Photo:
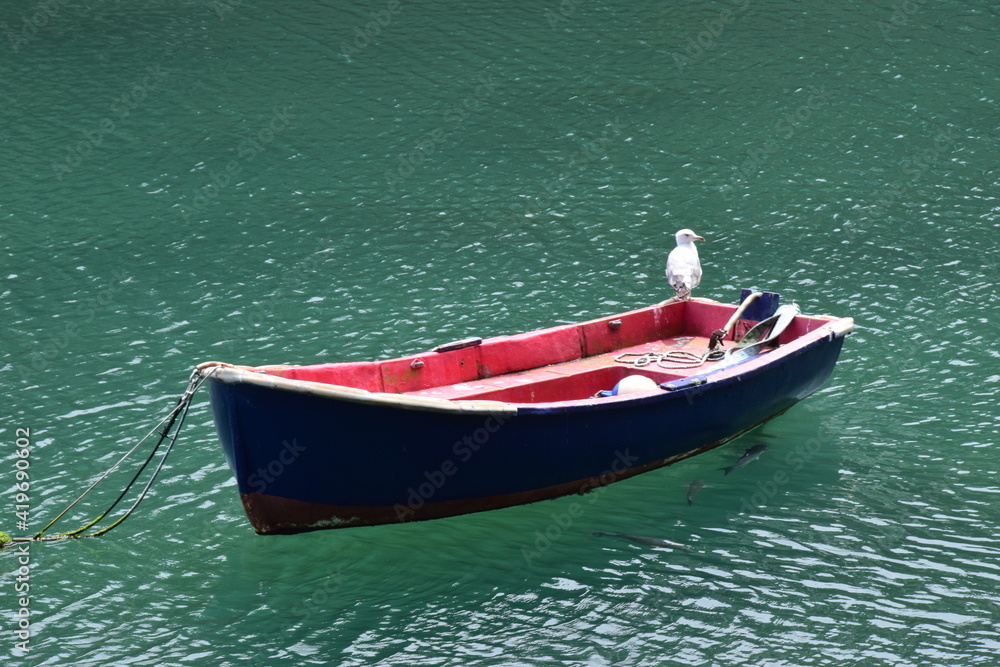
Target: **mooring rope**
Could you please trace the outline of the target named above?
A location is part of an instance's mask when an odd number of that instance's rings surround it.
[[[204,382],[217,370],[218,366],[206,368],[200,366],[191,373],[187,389],[179,398],[175,407],[158,424],[106,471],[100,476],[80,495],[39,531],[32,536],[12,537],[0,531],[0,551],[7,545],[26,542],[77,539],[102,535],[123,523],[146,497],[153,483],[161,471],[179,435],[194,395]],[[94,519],[77,529],[49,535],[45,533],[109,476],[154,434],[161,436],[132,478],[114,501]],[[109,525],[90,533],[84,533],[106,517],[117,507],[152,461],[166,440],[168,443],[148,481],[132,505],[117,519]]]

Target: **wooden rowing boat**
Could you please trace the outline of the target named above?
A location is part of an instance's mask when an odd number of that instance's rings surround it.
[[[711,335],[735,318],[737,306],[700,298],[670,302],[584,322],[489,339],[470,339],[394,360],[252,367],[209,362],[198,367],[207,376],[213,415],[225,457],[236,478],[246,514],[257,533],[270,534],[431,519],[499,508],[588,491],[717,447],[781,413],[819,388],[832,372],[853,319],[804,315],[779,304],[777,294],[766,293],[741,311],[714,355],[705,357]]]

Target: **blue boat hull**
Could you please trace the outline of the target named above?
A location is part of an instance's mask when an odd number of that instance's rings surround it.
[[[270,534],[431,519],[499,508],[588,491],[672,463],[726,442],[783,412],[819,388],[832,372],[843,343],[843,336],[826,336],[765,363],[756,360],[749,370],[703,384],[688,383],[679,388],[625,401],[529,405],[468,413],[347,400],[248,382],[209,378],[211,404],[225,456],[235,476],[248,518],[258,533]]]

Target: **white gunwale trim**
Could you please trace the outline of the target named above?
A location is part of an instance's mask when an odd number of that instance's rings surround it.
[[[438,412],[477,414],[497,414],[512,415],[517,413],[517,406],[497,401],[481,400],[452,400],[368,391],[352,387],[299,380],[292,380],[264,373],[256,372],[243,368],[219,364],[218,369],[212,373],[212,378],[228,384],[250,384],[280,390],[313,395],[331,399],[364,404],[389,406],[404,409]]]
[[[200,364],[196,368],[202,372],[217,368],[212,374],[213,378],[228,384],[246,383],[280,390],[313,395],[331,399],[364,404],[432,412],[517,415],[519,405],[531,409],[557,407],[574,401],[518,404],[487,400],[452,400],[432,397],[369,391],[347,386],[288,379],[262,372],[296,367],[277,365],[255,367],[239,366],[213,361]],[[847,336],[855,329],[853,317],[832,319],[821,327],[778,348],[787,353],[826,337],[830,340]],[[784,355],[780,353],[776,358],[769,355],[759,355],[743,364],[720,371],[710,379],[716,381],[746,372],[760,365],[772,363]],[[625,401],[645,397],[646,393],[604,399],[602,403]],[[830,316],[800,315],[796,316],[817,320],[826,319]]]
[[[841,318],[829,324],[829,326],[835,338],[842,338],[852,333],[855,327],[853,318],[848,317],[846,318]]]

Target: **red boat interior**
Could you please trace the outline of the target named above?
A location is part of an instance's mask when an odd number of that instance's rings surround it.
[[[626,375],[643,375],[659,383],[679,379],[705,371],[706,366],[667,369],[654,364],[640,367],[615,360],[625,353],[636,354],[682,350],[701,355],[707,350],[711,332],[724,327],[737,307],[699,298],[683,302],[674,302],[577,324],[571,324],[520,334],[491,338],[444,351],[432,351],[389,360],[296,366],[261,367],[253,369],[289,379],[352,387],[369,391],[451,399],[492,400],[516,403],[537,403],[588,399],[601,390],[609,390]],[[784,344],[829,322],[831,318],[799,316],[781,334],[778,344]],[[739,320],[723,344],[731,347],[756,321]]]

